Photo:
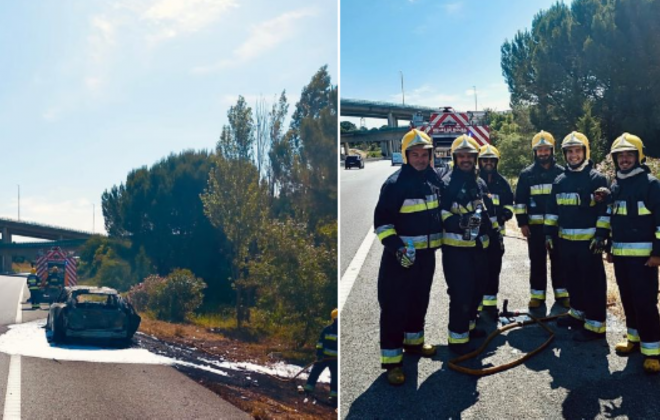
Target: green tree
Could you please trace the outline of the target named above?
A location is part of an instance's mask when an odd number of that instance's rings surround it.
[[[227,280],[230,276],[229,265],[230,258],[223,252],[227,246],[222,230],[216,230],[206,217],[200,196],[207,186],[212,161],[208,151],[186,151],[179,154],[173,154],[155,164],[151,168],[143,167],[129,172],[126,183],[104,193],[102,199],[106,222],[118,232],[124,232],[119,238],[130,238],[130,255],[121,255],[141,277],[148,271],[163,275],[178,267],[189,269],[205,280],[209,287],[207,304],[211,305],[223,302],[230,303],[233,299],[230,285]],[[106,209],[118,209],[117,212],[106,213]],[[153,267],[153,271],[146,269],[145,264]],[[145,254],[140,256],[142,248]]]
[[[336,305],[337,284],[336,279],[336,248],[316,244],[314,237],[307,233],[305,225],[288,219],[282,222],[274,222],[265,227],[259,239],[259,244],[262,251],[257,258],[252,260],[249,265],[250,275],[255,283],[260,285],[258,297],[259,309],[268,313],[268,322],[281,325],[288,325],[287,329],[299,347],[315,339],[328,314]],[[327,235],[333,236],[332,228],[328,228]],[[333,243],[330,237],[327,243]]]
[[[228,238],[231,260],[231,281],[236,290],[236,309],[237,323],[240,329],[243,321],[249,317],[249,312],[245,312],[246,302],[244,302],[243,290],[250,289],[244,271],[251,254],[250,247],[254,242],[266,215],[267,191],[264,184],[260,183],[260,174],[248,155],[241,153],[235,153],[235,144],[246,143],[246,139],[253,138],[251,115],[240,105],[243,100],[240,96],[236,107],[231,107],[228,113],[229,126],[224,127],[214,155],[212,159],[214,165],[209,174],[207,190],[201,196],[205,214],[212,225],[220,230]],[[240,117],[233,114],[240,113]]]
[[[590,142],[591,159],[597,163],[606,158],[608,153],[606,141],[602,138],[602,134],[599,122],[592,114],[592,107],[589,102],[585,102],[583,109],[584,113],[577,121],[576,130],[587,136]]]
[[[353,123],[349,121],[342,121],[340,122],[340,126],[341,132],[342,134],[346,132],[357,131],[357,126]]]
[[[625,131],[633,132],[648,141],[648,152],[656,155],[660,153],[660,143],[653,140],[660,135],[660,54],[660,21],[656,18],[660,13],[660,0],[574,0],[570,6],[558,3],[534,17],[530,31],[519,32],[502,46],[502,69],[511,94],[511,106],[529,106],[531,120],[536,128],[549,131],[560,137],[583,122],[578,122],[583,118],[593,118],[600,126],[602,140],[597,149],[607,149],[611,141]],[[585,117],[583,106],[587,101],[591,106],[591,116]]]

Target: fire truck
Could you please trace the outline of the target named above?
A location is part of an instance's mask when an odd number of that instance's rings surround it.
[[[77,262],[78,258],[73,253],[64,251],[59,247],[52,247],[51,249],[40,254],[35,262],[37,274],[41,280],[42,286],[45,290],[44,298],[50,302],[57,297],[54,295],[60,292],[48,286],[48,277],[56,276],[59,280],[60,287],[67,287],[77,285]]]
[[[486,112],[460,112],[456,111],[451,107],[443,107],[431,114],[429,121],[424,121],[423,115],[419,113],[413,116],[411,123],[411,127],[425,132],[432,138],[434,147],[434,167],[446,166],[451,160],[451,145],[454,139],[462,134],[466,134],[472,137],[482,146],[490,143],[490,129],[486,122]]]

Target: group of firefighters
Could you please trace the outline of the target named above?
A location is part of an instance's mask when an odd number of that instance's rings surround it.
[[[402,138],[403,167],[386,180],[381,190],[374,221],[376,232],[384,247],[378,279],[381,362],[390,385],[404,384],[403,352],[428,358],[436,354],[436,347],[425,342],[424,327],[436,262],[435,252],[442,247],[442,266],[449,296],[448,349],[461,356],[475,349],[471,340],[486,336],[486,332],[477,326],[479,312],[497,314],[499,279],[504,251],[505,222],[515,215],[522,234],[527,240],[530,263],[530,308],[538,308],[546,303],[547,261],[549,257],[554,302],[568,309],[568,315],[557,319],[557,325],[575,330],[574,341],[604,340],[606,332],[606,279],[602,253],[612,262],[626,318],[627,339],[614,347],[617,353],[626,355],[640,350],[644,357],[643,370],[650,373],[660,373],[660,319],[657,308],[658,268],[660,264],[660,184],[645,164],[644,145],[639,137],[625,132],[612,143],[611,151],[617,175],[611,183],[595,169],[590,157],[589,139],[575,130],[563,139],[561,148],[567,168],[556,164],[554,136],[543,130],[532,138],[533,163],[521,172],[514,195],[508,181],[498,173],[499,151],[492,145],[481,146],[471,137],[462,134],[451,145],[451,168],[432,168],[433,143],[426,133],[413,129]]]
[[[33,310],[40,309],[40,305],[43,299],[44,292],[48,293],[50,302],[51,301],[56,298],[59,293],[64,286],[64,278],[60,275],[58,267],[54,266],[48,274],[48,276],[45,282],[42,281],[38,275],[35,268],[32,268],[30,273],[27,278],[27,285],[30,292],[30,297],[31,307]]]

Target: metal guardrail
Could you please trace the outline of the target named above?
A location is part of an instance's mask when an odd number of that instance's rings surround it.
[[[345,98],[341,98],[340,102],[341,106],[360,106],[379,107],[397,109],[403,110],[416,109],[420,111],[424,111],[433,112],[442,109],[438,107],[433,107],[419,106],[410,104],[404,105],[403,104],[391,103],[380,101],[372,101],[366,100]]]
[[[64,247],[74,247],[79,246],[85,243],[88,239],[72,239],[70,240],[48,241],[34,242],[4,243],[0,243],[0,249],[22,249],[45,248],[50,248],[55,246]]]

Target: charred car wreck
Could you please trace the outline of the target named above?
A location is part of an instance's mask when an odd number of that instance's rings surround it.
[[[46,326],[46,335],[49,341],[56,343],[72,338],[119,341],[128,344],[140,325],[141,319],[130,303],[119,295],[115,289],[100,287],[76,286],[64,288],[50,308]]]

